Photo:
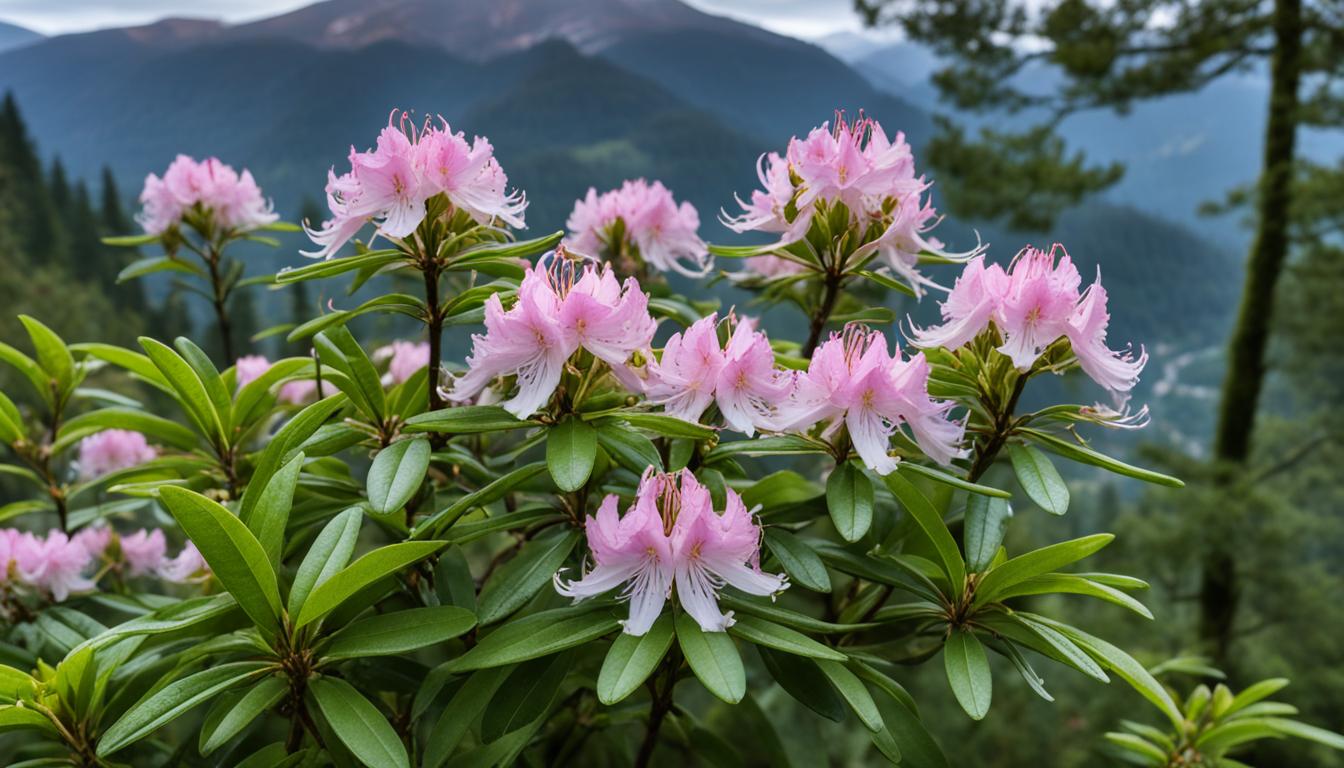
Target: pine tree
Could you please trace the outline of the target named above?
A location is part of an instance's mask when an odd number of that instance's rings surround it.
[[[111,277],[113,283],[106,287],[111,291],[113,299],[119,306],[138,311],[148,305],[143,280],[130,280],[117,284],[115,279],[122,269],[140,256],[139,250],[103,245],[99,255],[100,263],[106,266],[99,273]],[[115,179],[110,168],[104,165],[101,175],[100,200],[98,215],[101,234],[105,236],[125,235],[133,231],[133,224],[123,208]]]
[[[57,253],[58,230],[40,160],[12,94],[7,92],[0,106],[0,164],[9,169],[7,188],[14,209],[11,222],[18,245],[31,259],[47,259]]]
[[[1080,154],[1070,155],[1052,128],[1066,116],[1087,109],[1126,110],[1136,101],[1200,89],[1219,78],[1261,62],[1268,63],[1270,90],[1261,172],[1253,199],[1255,233],[1248,260],[1240,312],[1231,337],[1214,447],[1216,482],[1232,488],[1251,457],[1253,428],[1265,377],[1276,286],[1290,252],[1289,223],[1295,204],[1293,179],[1299,166],[1296,142],[1301,127],[1340,128],[1344,105],[1338,82],[1344,54],[1344,17],[1337,2],[1322,0],[1131,0],[1108,2],[1099,0],[855,0],[869,24],[898,23],[912,39],[929,44],[951,63],[933,77],[942,94],[959,108],[1016,113],[1032,110],[1045,116],[1041,125],[1020,133],[987,128],[974,140],[945,120],[930,150],[932,164],[951,170],[962,193],[948,199],[964,213],[1005,216],[1017,224],[1044,225],[1063,208],[1119,179],[1119,167],[1088,167]],[[1207,547],[1201,586],[1201,635],[1217,664],[1227,666],[1241,588],[1231,544],[1216,536]],[[1059,76],[1053,91],[1025,90],[1018,75],[1035,64],[1051,66]]]

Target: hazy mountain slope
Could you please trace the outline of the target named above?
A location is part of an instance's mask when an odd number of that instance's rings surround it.
[[[40,40],[44,37],[41,33],[13,24],[0,21],[0,52],[33,43]]]

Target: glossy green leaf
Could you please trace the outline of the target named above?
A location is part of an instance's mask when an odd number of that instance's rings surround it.
[[[612,644],[605,658],[598,677],[596,690],[599,701],[609,706],[620,702],[636,690],[654,671],[670,649],[675,633],[672,615],[664,612],[644,635],[638,636],[621,633]]]
[[[141,739],[195,707],[210,700],[221,693],[262,677],[269,671],[269,663],[257,661],[243,661],[217,665],[175,681],[153,692],[130,708],[104,732],[98,743],[97,751],[98,757],[106,757]]]
[[[735,623],[728,629],[730,634],[757,645],[769,647],[784,652],[816,659],[836,661],[845,661],[848,657],[838,650],[823,644],[793,629],[753,616],[745,615],[736,618]]]
[[[616,425],[604,423],[598,429],[598,442],[616,462],[626,469],[638,475],[651,467],[658,471],[663,471],[663,461],[656,447],[650,439],[639,433]]]
[[[267,554],[272,566],[279,568],[284,536],[305,456],[301,451],[266,481],[256,505],[250,509],[250,516],[242,521],[253,533]]]
[[[1031,438],[1036,443],[1057,454],[1077,462],[1099,467],[1114,473],[1135,478],[1150,483],[1172,487],[1184,487],[1184,482],[1174,477],[1130,465],[1079,444],[1066,441],[1054,435],[1036,430],[1023,428],[1020,433]]]
[[[955,596],[959,598],[965,591],[965,562],[957,545],[941,516],[924,494],[902,475],[899,469],[884,478],[889,489],[932,543],[952,587]]]
[[[584,486],[591,475],[597,452],[597,432],[592,426],[574,417],[568,417],[546,431],[546,459],[551,476],[560,490],[567,492],[576,491]]]
[[[758,646],[758,650],[767,670],[777,683],[792,697],[818,714],[830,720],[838,722],[844,719],[848,707],[816,662],[810,659]]]
[[[819,555],[804,541],[797,536],[781,528],[771,527],[766,529],[763,536],[765,545],[778,560],[793,583],[801,585],[814,591],[826,593],[831,592],[831,582],[825,566]]]
[[[1009,521],[1013,514],[1011,506],[1007,500],[972,494],[968,494],[964,522],[964,546],[968,570],[974,573],[981,573],[989,568],[1003,541]]]
[[[993,601],[1003,590],[1033,577],[1053,571],[1087,557],[1109,544],[1114,538],[1113,534],[1103,533],[1058,543],[1015,557],[993,568],[984,574],[977,587],[973,605],[981,605]]]
[[[525,428],[539,426],[541,422],[520,419],[498,406],[461,406],[426,412],[412,417],[407,420],[404,431],[413,433],[430,432],[445,434],[476,434]]]
[[[396,655],[446,641],[466,633],[476,625],[476,617],[468,610],[454,606],[435,606],[409,609],[376,615],[353,622],[335,634],[321,653],[322,657],[330,660]]]
[[[199,740],[199,750],[202,755],[208,755],[240,733],[252,722],[279,702],[289,690],[288,682],[282,677],[272,676],[263,679],[248,689],[228,710],[217,722],[209,723],[210,728],[202,727]]]
[[[514,669],[483,711],[481,723],[481,738],[487,742],[494,741],[505,734],[522,728],[545,714],[573,664],[572,652],[564,652],[551,657],[536,659],[520,665]]]
[[[516,487],[530,480],[545,471],[547,467],[546,462],[535,462],[514,470],[483,487],[466,495],[417,524],[411,531],[412,538],[421,539],[440,533],[468,511],[475,507],[491,503],[501,498]]]
[[[711,428],[671,416],[655,413],[631,412],[621,412],[603,423],[618,423],[622,421],[635,428],[645,430],[664,437],[681,438],[696,440],[706,440],[717,434]]]
[[[869,731],[879,731],[883,726],[882,718],[871,695],[860,679],[842,664],[836,661],[818,660],[818,666],[859,719]]]
[[[610,610],[601,606],[590,607],[581,605],[536,613],[508,623],[482,638],[478,644],[461,656],[448,662],[446,667],[454,673],[513,664],[548,655],[577,646],[603,636],[619,628],[619,623]]]
[[[61,392],[68,394],[75,384],[75,365],[73,357],[62,339],[43,323],[27,315],[21,315],[17,317],[26,329],[34,348],[38,364],[52,380],[56,382]]]
[[[361,411],[373,418],[380,420],[386,416],[386,398],[378,372],[360,345],[343,325],[320,332],[313,341],[323,363],[337,370],[344,378],[344,383],[336,377],[330,377]]]
[[[298,268],[283,269],[275,274],[275,283],[284,284],[330,277],[358,269],[377,269],[408,258],[400,250],[386,249],[356,254],[345,257],[322,260]]]
[[[874,490],[871,482],[865,473],[852,462],[847,461],[838,465],[831,474],[826,485],[826,500],[831,519],[837,530],[846,541],[855,542],[865,535],[872,523]]]
[[[331,732],[342,742],[359,761],[369,768],[409,768],[410,762],[407,752],[397,733],[379,709],[347,682],[339,678],[323,676],[308,681],[308,694],[330,727]]]
[[[276,574],[262,545],[241,521],[219,504],[192,491],[174,486],[164,486],[160,491],[160,497],[209,565],[214,575],[259,628],[268,635],[276,632],[281,611]]]
[[[551,584],[554,576],[582,537],[578,530],[565,528],[527,542],[512,559],[496,570],[482,588],[478,600],[478,614],[482,625],[488,625],[500,620],[522,607],[542,588]]]
[[[471,675],[453,696],[432,728],[426,741],[423,764],[424,768],[439,768],[446,764],[453,751],[467,733],[473,723],[491,700],[511,671],[508,667],[483,669]]]
[[[689,614],[681,613],[675,619],[676,636],[682,652],[695,675],[710,692],[727,703],[737,704],[746,694],[745,669],[737,649],[731,637],[725,632],[704,632]]]
[[[346,566],[355,548],[363,519],[363,512],[354,506],[333,517],[318,535],[297,570],[290,589],[287,608],[289,614],[294,617],[300,613],[309,595],[315,587],[323,583]]]
[[[1057,515],[1066,514],[1069,504],[1069,489],[1050,460],[1043,452],[1031,445],[1018,445],[1014,444],[1009,446],[1009,455],[1017,478],[1023,489],[1031,500],[1047,512]]]
[[[426,438],[394,441],[375,456],[367,477],[367,490],[370,503],[375,513],[387,515],[402,509],[421,486],[429,466],[431,451],[430,442]]]
[[[218,445],[228,445],[222,416],[216,409],[205,386],[191,366],[171,348],[149,337],[141,337],[139,341],[149,358],[158,369],[172,390],[182,408],[206,437]]]
[[[314,586],[301,608],[295,621],[296,628],[304,626],[327,615],[366,587],[432,554],[446,543],[439,541],[412,541],[385,546],[368,553]]]
[[[982,719],[989,710],[992,690],[992,677],[983,646],[970,630],[953,629],[944,646],[945,670],[955,698],[970,717],[976,720]]]

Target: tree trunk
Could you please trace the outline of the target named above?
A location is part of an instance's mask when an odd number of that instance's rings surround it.
[[[1214,453],[1220,484],[1236,483],[1249,456],[1257,406],[1266,372],[1265,358],[1269,339],[1276,284],[1288,253],[1289,227],[1300,77],[1302,25],[1301,0],[1277,0],[1273,21],[1275,44],[1271,62],[1271,88],[1257,210],[1258,226],[1248,260],[1242,302],[1230,343],[1227,370],[1223,384]],[[1204,558],[1200,600],[1200,633],[1217,666],[1227,667],[1240,590],[1235,560],[1227,541],[1214,540]]]

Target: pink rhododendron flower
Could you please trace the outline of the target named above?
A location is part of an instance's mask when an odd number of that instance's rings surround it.
[[[507,192],[507,178],[494,156],[489,140],[479,136],[469,143],[462,132],[453,133],[446,122],[414,126],[405,113],[393,112],[372,151],[360,152],[351,147],[349,155],[350,170],[338,177],[332,168],[326,190],[331,217],[317,229],[307,228],[308,235],[321,248],[307,256],[330,257],[371,221],[377,224],[377,233],[394,240],[409,237],[426,217],[426,201],[442,193],[455,208],[465,211],[478,223],[486,224],[496,220],[521,229],[526,201],[521,192]]]
[[[72,540],[84,547],[91,557],[98,558],[102,556],[111,540],[112,530],[107,526],[99,524],[87,526],[73,535]]]
[[[980,256],[969,262],[941,307],[944,324],[936,327],[912,330],[911,339],[918,346],[956,348],[968,343],[994,323],[1005,340],[998,350],[1010,357],[1019,370],[1028,371],[1046,348],[1063,336],[1067,338],[1082,370],[1095,381],[1118,395],[1132,390],[1148,358],[1142,347],[1136,358],[1130,350],[1114,351],[1106,345],[1106,331],[1109,321],[1106,290],[1102,287],[1099,270],[1095,282],[1080,294],[1081,276],[1062,246],[1056,245],[1048,252],[1029,247],[1017,255],[1006,272],[997,265],[985,266]]]
[[[162,563],[158,570],[159,575],[166,580],[178,583],[201,581],[210,573],[208,565],[194,543],[189,540],[177,556]]]
[[[619,517],[617,496],[607,496],[595,517],[589,517],[585,529],[595,566],[579,580],[566,582],[557,573],[555,584],[560,594],[580,600],[599,595],[625,584],[622,597],[631,601],[630,617],[624,624],[624,632],[636,636],[647,632],[661,612],[674,582],[679,603],[705,631],[724,631],[734,623],[731,614],[719,611],[717,594],[725,583],[750,594],[772,596],[788,587],[787,578],[759,571],[760,528],[737,494],[729,488],[724,512],[715,512],[710,493],[688,470],[662,475],[650,470],[642,477],[634,505]]]
[[[947,257],[968,257],[979,252],[979,248],[967,254],[945,254],[941,243],[925,234],[938,222],[937,212],[925,196],[930,184],[915,172],[913,155],[901,132],[890,139],[876,120],[862,117],[851,123],[838,114],[834,126],[828,123],[809,132],[805,138],[791,138],[785,155],[763,155],[758,163],[758,175],[763,189],[753,192],[749,201],[737,200],[744,211],[736,216],[723,215],[723,223],[737,232],[760,231],[781,234],[780,246],[796,242],[805,237],[817,210],[843,204],[849,213],[851,226],[862,244],[856,256],[876,252],[887,267],[910,282],[917,292],[931,283],[916,270],[919,255],[927,251]],[[747,264],[748,274],[770,276],[802,270],[800,266],[786,270],[776,262],[759,262]]]
[[[430,351],[428,342],[413,342],[398,340],[377,349],[372,356],[375,362],[387,361],[387,372],[383,378],[384,387],[403,383],[416,373],[429,365]]]
[[[527,269],[514,306],[506,312],[498,295],[489,296],[485,308],[486,333],[473,335],[473,351],[467,361],[468,371],[456,379],[448,396],[457,402],[471,399],[498,377],[516,375],[518,393],[501,405],[521,418],[532,415],[547,402],[560,380],[566,360],[582,347],[613,368],[623,366],[634,351],[647,348],[657,326],[647,310],[648,299],[634,279],[620,283],[608,265],[596,267],[571,260],[560,250],[542,257],[536,267]]]
[[[119,537],[121,553],[132,577],[159,571],[165,563],[166,541],[163,532],[157,528],[151,532],[141,529],[135,533]]]
[[[263,375],[271,368],[272,364],[266,357],[259,355],[249,355],[238,358],[235,364],[235,372],[236,386],[240,389]],[[316,381],[309,379],[301,379],[284,382],[276,393],[278,402],[300,405],[313,397],[316,392]]]
[[[148,234],[159,234],[177,224],[195,207],[207,212],[217,226],[226,230],[249,231],[275,222],[278,218],[248,170],[240,174],[230,166],[213,157],[199,162],[186,155],[178,155],[161,178],[153,174],[148,175],[140,198],[143,208],[137,219]]]
[[[798,379],[791,407],[791,426],[803,432],[820,423],[826,425],[823,435],[828,437],[844,426],[857,453],[869,468],[884,476],[896,468],[898,462],[888,454],[890,437],[904,424],[922,451],[943,466],[967,453],[960,448],[965,426],[947,419],[953,402],[932,400],[927,393],[929,366],[922,353],[903,361],[899,349],[894,356],[887,352],[887,340],[882,333],[851,324],[841,333],[835,333],[815,351],[806,374]]]
[[[148,443],[144,435],[138,432],[116,429],[109,429],[89,436],[81,440],[77,462],[80,479],[89,480],[113,472],[135,466],[154,459],[158,456],[158,451]]]
[[[645,394],[651,403],[662,406],[667,414],[693,423],[698,422],[701,416],[713,401],[719,373],[725,364],[725,356],[718,340],[718,314],[712,314],[669,338],[663,349],[661,359],[651,359],[648,365],[648,380],[644,385]]]
[[[584,199],[577,201],[567,223],[570,232],[569,245],[577,251],[593,254],[602,254],[610,259],[632,246],[644,262],[660,271],[674,271],[690,277],[705,276],[712,266],[705,243],[698,237],[699,219],[697,211],[689,202],[676,203],[671,192],[658,180],[651,184],[642,179],[624,182],[620,188],[600,194],[591,187]],[[615,242],[618,227],[624,242]]]
[[[29,534],[23,534],[18,538],[14,553],[15,566],[23,581],[50,594],[57,603],[63,601],[72,593],[91,589],[95,586],[93,581],[83,575],[83,571],[92,563],[92,557],[84,545],[72,540],[59,530],[51,530],[45,538],[39,538]]]

